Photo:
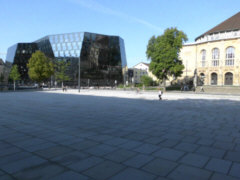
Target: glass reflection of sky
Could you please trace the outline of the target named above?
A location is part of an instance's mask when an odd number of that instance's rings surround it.
[[[51,44],[54,55],[56,58],[63,57],[79,57],[82,46],[83,37],[84,33],[79,32],[77,33],[59,34],[55,35],[51,35],[49,36],[49,40]]]

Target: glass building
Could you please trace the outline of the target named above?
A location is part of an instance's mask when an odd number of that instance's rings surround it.
[[[67,74],[69,75],[71,80],[67,83],[70,85],[77,85],[78,78],[79,60],[80,59],[81,85],[85,86],[100,85],[104,85],[111,86],[115,85],[115,82],[120,83],[124,83],[125,81],[127,66],[124,43],[123,39],[118,36],[111,36],[85,32],[78,32],[76,33],[72,33],[52,35],[46,36],[31,43],[17,43],[8,49],[6,60],[15,64],[17,64],[23,81],[27,82],[29,81],[28,74],[28,70],[26,65],[32,54],[37,50],[42,51],[48,57],[53,60],[63,60],[71,63],[70,64]]]

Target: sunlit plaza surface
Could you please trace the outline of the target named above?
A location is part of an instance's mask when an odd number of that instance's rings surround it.
[[[18,92],[0,93],[0,180],[11,179],[60,179],[83,180],[92,179],[131,180],[194,179],[240,179],[240,96],[196,94],[192,93],[163,93],[163,100],[159,102],[157,92],[145,92],[110,90],[82,90],[79,94],[76,89],[65,92],[56,90],[52,91],[32,92]]]

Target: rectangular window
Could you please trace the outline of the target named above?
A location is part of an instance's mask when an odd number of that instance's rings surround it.
[[[64,38],[65,42],[68,42],[68,35],[66,34],[65,33]]]
[[[73,34],[69,34],[69,36],[70,42],[74,41]]]
[[[63,42],[63,35],[59,35],[59,38],[60,42]]]
[[[228,66],[234,66],[234,59],[228,59],[225,61],[225,65]]]
[[[65,51],[65,56],[67,57],[71,56],[70,55],[69,51]]]
[[[70,56],[74,56],[74,50],[71,50],[70,52]]]
[[[64,57],[64,52],[62,51],[60,51],[60,56],[63,57]]]
[[[79,41],[80,39],[79,40],[79,36],[76,32],[75,37],[75,41]]]
[[[212,66],[219,66],[219,60],[212,60]]]
[[[77,49],[77,45],[76,42],[74,42],[72,43],[73,49]]]
[[[55,57],[59,57],[59,55],[58,51],[54,51],[54,55]]]
[[[71,51],[72,47],[71,43],[67,43],[67,47],[69,51],[70,49]]]
[[[57,50],[61,50],[61,44],[59,42],[57,45]]]

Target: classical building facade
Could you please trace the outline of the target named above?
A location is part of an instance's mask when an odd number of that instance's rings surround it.
[[[71,80],[70,85],[76,85],[78,81],[79,63],[80,60],[80,70],[81,84],[82,86],[107,85],[114,85],[115,82],[124,83],[127,69],[127,64],[125,52],[124,42],[122,38],[118,36],[114,36],[104,35],[86,32],[75,32],[77,33],[72,33],[49,35],[30,43],[18,43],[8,48],[6,60],[14,64],[17,64],[22,80],[26,82],[29,81],[27,63],[33,53],[38,50],[42,51],[46,56],[53,60],[64,60],[71,63],[67,72]]]
[[[185,44],[181,50],[180,57],[185,67],[182,77],[193,77],[195,73],[204,84],[204,85],[235,86],[240,86],[240,12],[239,12],[210,30],[196,38],[194,43],[189,44]]]

